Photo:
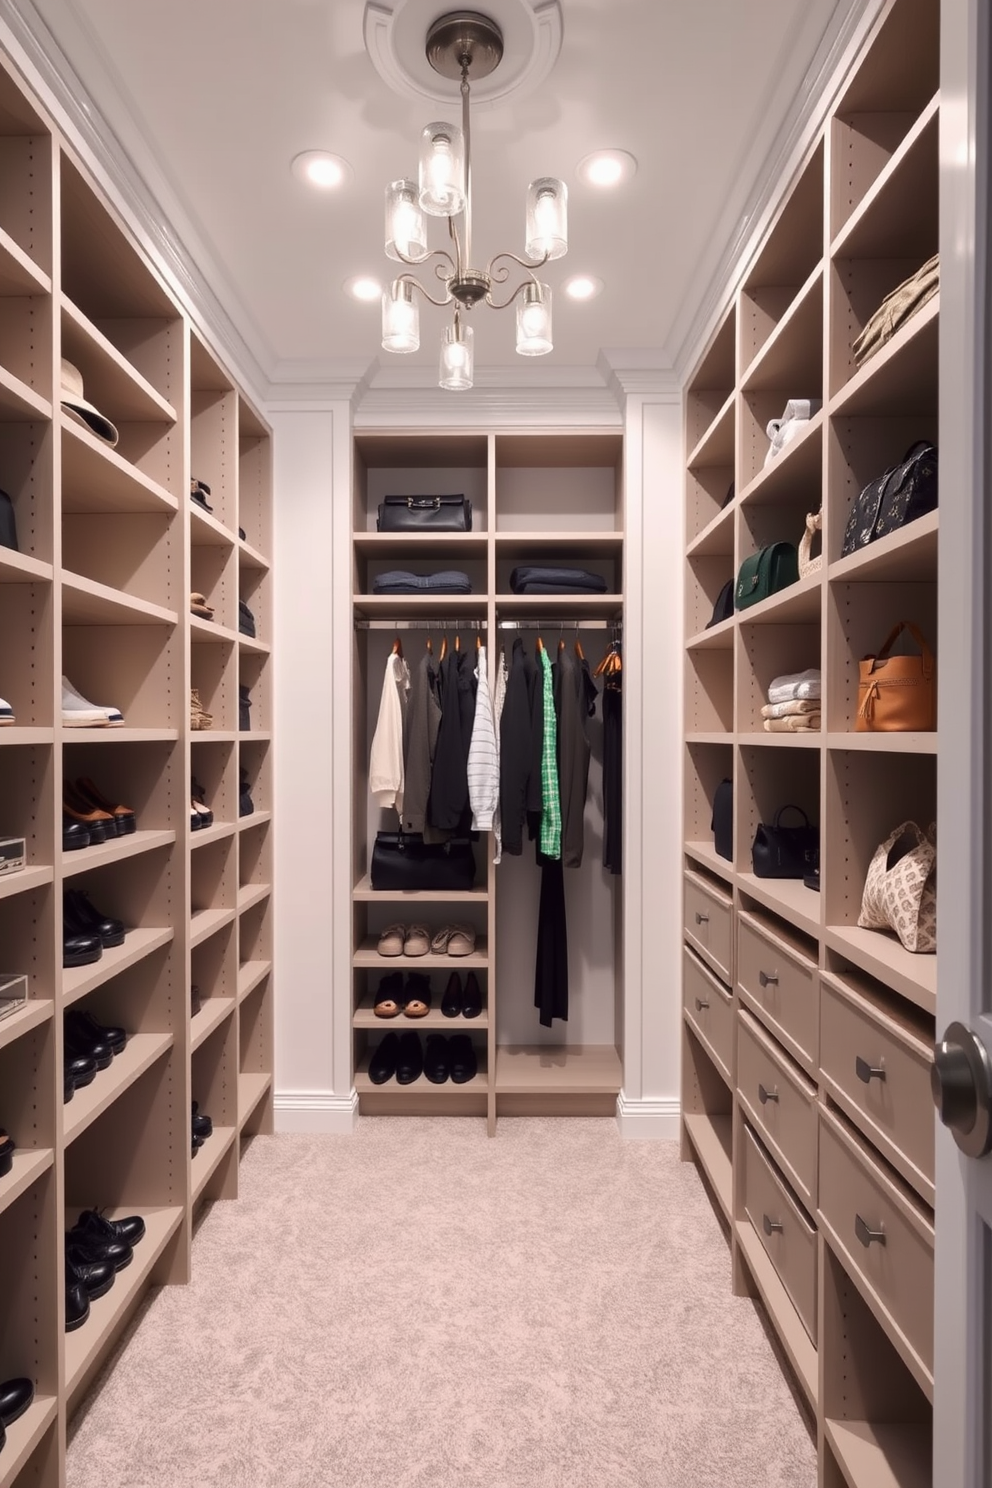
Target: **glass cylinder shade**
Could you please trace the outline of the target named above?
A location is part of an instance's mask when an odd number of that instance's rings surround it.
[[[412,285],[403,281],[397,281],[382,295],[382,346],[384,350],[400,353],[410,353],[418,350],[420,342],[419,319],[419,307],[414,298]]]
[[[528,188],[526,216],[526,254],[533,259],[558,259],[567,253],[567,186],[560,179],[545,177],[533,181]]]
[[[461,129],[448,123],[438,122],[427,125],[422,132],[419,173],[419,204],[423,211],[433,216],[452,216],[464,211],[465,200],[464,142]]]
[[[423,214],[419,205],[417,185],[411,180],[397,180],[386,186],[385,227],[385,251],[388,257],[400,262],[404,259],[418,261],[427,255],[427,234]]]
[[[530,284],[525,287],[522,299],[518,301],[516,309],[516,350],[520,355],[533,356],[545,354],[553,350],[551,311],[551,290],[546,284]]]
[[[447,390],[467,390],[473,386],[474,366],[474,332],[472,327],[456,323],[445,328],[442,337],[439,386]]]

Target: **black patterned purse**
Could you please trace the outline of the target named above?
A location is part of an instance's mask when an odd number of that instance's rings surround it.
[[[847,556],[933,511],[938,506],[938,459],[936,446],[922,439],[912,445],[901,462],[867,485],[854,502],[846,527],[841,556]]]

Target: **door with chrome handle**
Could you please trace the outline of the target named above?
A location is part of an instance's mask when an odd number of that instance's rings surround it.
[[[953,1022],[948,1027],[942,1040],[936,1044],[931,1072],[931,1090],[939,1118],[950,1130],[959,1148],[968,1156],[978,1158],[992,1151],[992,1058],[979,1036],[961,1022]]]

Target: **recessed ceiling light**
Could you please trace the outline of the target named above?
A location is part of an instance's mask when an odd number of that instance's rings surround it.
[[[613,187],[632,178],[637,168],[637,161],[630,153],[622,150],[611,149],[595,152],[585,157],[580,161],[576,169],[577,176],[588,184],[600,187]]]
[[[349,164],[340,157],[325,151],[309,150],[296,155],[291,162],[291,169],[297,178],[312,186],[324,189],[332,189],[340,186],[351,179],[353,172]]]
[[[356,276],[345,282],[344,289],[354,298],[361,301],[369,301],[378,300],[383,293],[381,283],[377,280],[368,276]]]
[[[575,300],[583,301],[597,297],[604,287],[603,281],[597,277],[589,275],[576,275],[565,281],[563,287],[566,294]]]

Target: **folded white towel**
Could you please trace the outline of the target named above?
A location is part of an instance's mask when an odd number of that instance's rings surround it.
[[[765,719],[774,719],[797,715],[807,715],[811,713],[819,713],[821,709],[820,699],[795,699],[787,702],[764,705],[761,709],[761,716]]]
[[[792,715],[787,717],[763,719],[763,730],[769,732],[786,732],[791,733],[820,731],[821,713],[801,715]]]
[[[821,673],[819,669],[808,669],[799,673],[782,675],[773,679],[768,689],[768,702],[772,704],[801,699],[819,699],[821,695]]]

